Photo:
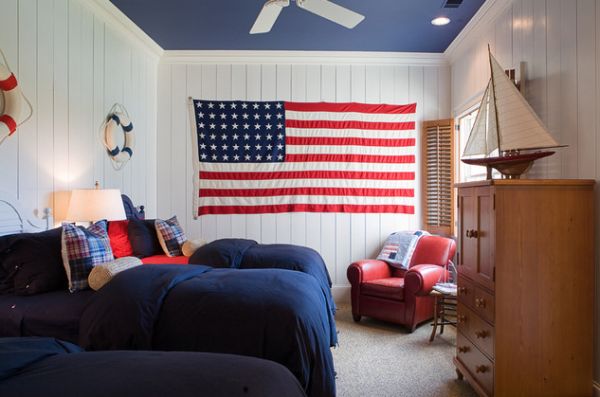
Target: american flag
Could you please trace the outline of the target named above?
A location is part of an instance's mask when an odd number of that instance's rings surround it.
[[[406,213],[414,214],[415,148],[415,118],[416,104],[398,105],[347,103],[312,103],[277,101],[229,101],[191,100],[191,107],[195,123],[194,164],[198,177],[195,181],[194,205],[198,215],[211,214],[246,214],[294,212]]]

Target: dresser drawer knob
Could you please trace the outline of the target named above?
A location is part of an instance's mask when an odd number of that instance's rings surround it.
[[[457,322],[460,323],[465,323],[467,319],[465,315],[458,315],[457,318]]]
[[[483,330],[479,331],[476,331],[475,334],[478,339],[482,339],[486,338],[489,334],[487,331]]]
[[[467,229],[466,232],[466,237],[469,238],[477,238],[478,236],[478,231],[476,230],[471,229]]]
[[[480,308],[484,308],[486,307],[486,303],[484,298],[476,298],[475,301],[475,306]]]
[[[458,289],[458,293],[462,295],[465,294],[466,294],[467,290],[467,288],[465,287],[459,287]]]
[[[476,373],[484,373],[488,371],[489,369],[489,367],[485,365],[478,365],[480,366],[476,366],[475,371],[476,369]]]
[[[466,353],[470,351],[470,350],[469,346],[459,346],[458,348],[458,352],[461,353]]]

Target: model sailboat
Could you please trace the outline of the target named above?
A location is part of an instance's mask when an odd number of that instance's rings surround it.
[[[540,150],[560,146],[547,130],[539,118],[493,56],[488,47],[491,77],[483,96],[477,116],[462,156],[485,156],[483,157],[462,158],[462,161],[468,164],[486,166],[488,179],[491,179],[491,168],[497,169],[506,179],[518,179],[520,175],[529,169],[535,160],[554,154],[554,152]]]

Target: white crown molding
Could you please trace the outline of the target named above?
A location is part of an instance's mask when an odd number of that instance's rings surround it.
[[[168,64],[317,64],[321,65],[326,64],[394,65],[429,66],[447,66],[448,64],[444,54],[438,53],[412,53],[390,52],[362,52],[340,51],[209,51],[165,51],[160,62]]]
[[[491,26],[496,19],[512,5],[513,0],[487,0],[447,48],[444,53],[449,63],[453,64],[464,51],[470,49],[472,43],[480,38],[482,33]]]
[[[125,35],[142,48],[159,59],[163,56],[164,50],[141,29],[113,4],[108,0],[75,0],[89,8],[96,14],[103,18],[109,25]]]

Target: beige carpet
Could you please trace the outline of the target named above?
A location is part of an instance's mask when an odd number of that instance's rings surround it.
[[[385,323],[364,317],[359,324],[352,322],[350,306],[340,305],[336,317],[337,326],[339,333],[339,346],[333,350],[334,363],[337,374],[337,397],[476,397],[476,393],[471,389],[465,381],[458,381],[452,361],[455,350],[456,331],[454,327],[446,326],[443,335],[437,335],[433,342],[429,343],[431,328],[428,323],[423,324],[412,334],[407,332],[403,327]]]

